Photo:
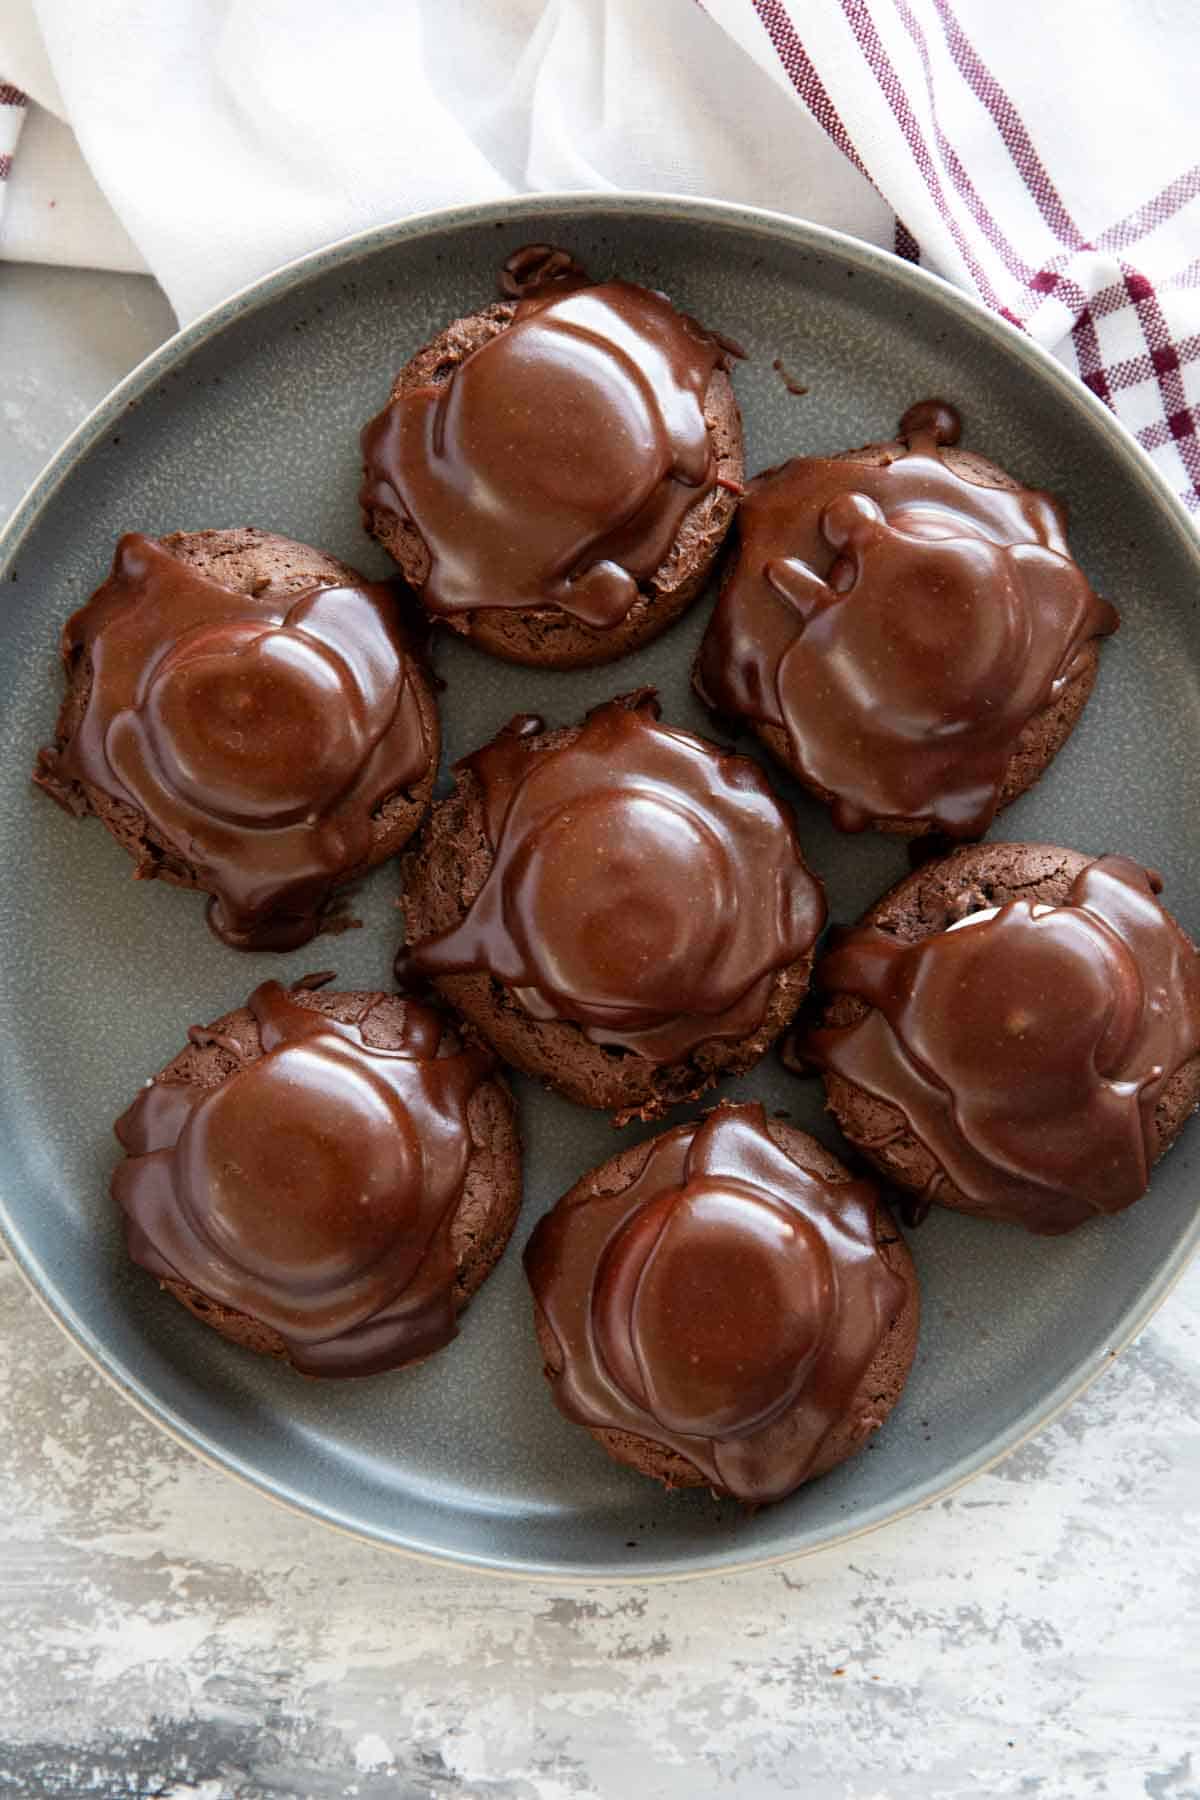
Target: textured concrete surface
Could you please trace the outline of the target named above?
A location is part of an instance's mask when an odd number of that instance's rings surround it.
[[[995,1471],[939,1505],[840,1551],[747,1577],[659,1587],[557,1588],[481,1580],[385,1556],[286,1514],[196,1462],[127,1408],[57,1331],[7,1265],[0,1264],[0,1608],[0,1795],[34,1796],[276,1797],[507,1800],[646,1799],[956,1800],[966,1796],[1200,1797],[1200,1550],[1200,1267],[1195,1267],[1139,1342],[1056,1424]],[[0,274],[0,512],[5,510],[76,420],[171,324],[164,303],[145,279],[16,268]]]

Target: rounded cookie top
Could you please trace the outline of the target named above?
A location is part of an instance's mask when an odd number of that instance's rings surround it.
[[[268,1329],[297,1369],[316,1376],[350,1376],[393,1368],[431,1353],[455,1336],[457,1309],[494,1262],[515,1213],[518,1163],[511,1107],[479,1109],[480,1098],[496,1086],[491,1055],[479,1047],[463,1048],[434,1009],[385,995],[290,992],[272,980],[255,989],[245,1011],[190,1033],[190,1047],[144,1090],[115,1126],[127,1158],[115,1170],[112,1193],[124,1212],[130,1257],[188,1300],[191,1295]],[[476,1141],[482,1119],[491,1121],[493,1143]],[[470,1266],[479,1244],[480,1268]]]
[[[547,735],[540,718],[520,717],[460,767],[480,784],[490,863],[481,886],[455,925],[402,950],[397,967],[400,980],[484,971],[506,988],[524,1011],[537,1020],[570,1021],[593,1043],[633,1052],[652,1063],[672,1063],[709,1038],[743,1039],[761,1026],[777,973],[809,954],[826,917],[822,888],[803,862],[792,819],[755,764],[660,722],[652,689],[595,708],[580,728]]]
[[[770,1128],[760,1104],[722,1105],[702,1120],[672,1130],[585,1177],[536,1227],[525,1254],[556,1402],[564,1413],[634,1461],[634,1439],[680,1460],[718,1491],[755,1504],[778,1499],[830,1464],[825,1448],[861,1410],[863,1431],[845,1434],[843,1456],[881,1419],[863,1401],[863,1385],[892,1329],[905,1314],[904,1353],[889,1399],[894,1404],[916,1344],[915,1276],[886,1262],[876,1239],[877,1192],[869,1182],[851,1180],[822,1147],[792,1129]],[[643,1454],[638,1465],[658,1473]]]
[[[740,547],[697,659],[695,683],[705,701],[725,714],[750,720],[848,831],[874,824],[911,833],[933,830],[955,837],[981,836],[997,809],[1040,774],[1074,724],[1095,675],[1094,640],[1117,629],[1116,610],[1096,596],[1066,545],[1064,507],[1048,494],[1024,488],[981,459],[957,450],[959,416],[942,401],[913,406],[900,423],[901,441],[833,458],[798,458],[753,480],[739,514]]]
[[[1039,846],[983,845],[918,871],[883,900],[859,927],[836,934],[816,973],[819,986],[832,1000],[822,1024],[803,1039],[803,1052],[825,1071],[832,1104],[846,1133],[892,1176],[934,1201],[1050,1234],[1070,1230],[1096,1214],[1120,1211],[1146,1191],[1151,1166],[1200,1095],[1200,956],[1159,900],[1160,879],[1123,856],[1089,857]]]
[[[661,572],[668,587],[688,571],[671,567],[686,518],[723,487],[739,487],[722,461],[705,403],[727,360],[722,343],[656,292],[619,280],[594,283],[564,254],[539,245],[518,253],[506,267],[508,302],[457,324],[402,371],[386,409],[363,431],[363,505],[369,528],[393,548],[429,612],[459,626],[485,613],[560,614],[575,622],[593,649],[606,632],[620,641],[631,615],[645,603],[644,586]],[[726,505],[691,547],[693,561],[707,565],[733,510],[729,494]],[[486,647],[516,655],[500,636]]]
[[[399,848],[419,820],[432,785],[438,745],[436,705],[400,622],[394,593],[305,547],[248,530],[181,534],[158,541],[135,533],[120,538],[110,577],[65,625],[61,648],[69,686],[54,747],[41,752],[36,780],[71,811],[96,811],[131,847],[146,875],[160,873],[211,892],[210,923],[223,940],[238,948],[292,948],[316,934],[336,883]],[[296,564],[311,566],[310,578],[296,577]]]

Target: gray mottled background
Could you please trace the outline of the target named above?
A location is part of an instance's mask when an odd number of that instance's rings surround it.
[[[1142,1339],[1052,1429],[956,1496],[854,1545],[773,1571],[681,1585],[558,1589],[464,1576],[386,1556],[290,1516],[197,1463],[130,1411],[58,1333],[8,1266],[0,1262],[0,1607],[0,1794],[19,1796],[297,1797],[666,1800],[797,1795],[803,1800],[957,1800],[961,1796],[1200,1797],[1200,1268],[1194,1268]],[[171,328],[162,297],[142,278],[9,267],[0,276],[0,516],[86,409]]]

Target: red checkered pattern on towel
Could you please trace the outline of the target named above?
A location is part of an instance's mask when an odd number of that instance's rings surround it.
[[[843,0],[815,15],[797,0],[749,0],[761,28],[797,97],[834,143],[897,210],[896,254],[934,267],[1056,353],[1121,418],[1193,512],[1200,507],[1200,258],[1189,253],[1200,241],[1200,164],[1181,169],[1127,214],[1084,229],[1067,205],[1038,145],[1037,132],[973,44],[954,0]],[[839,83],[867,84],[881,107],[882,126],[855,138],[831,90]],[[946,118],[970,119],[972,152],[956,140]],[[839,7],[844,30],[835,39],[827,15]],[[862,59],[857,69],[848,66],[845,50],[852,44]],[[976,129],[975,107],[986,115],[986,130]],[[825,59],[838,79],[821,75]]]

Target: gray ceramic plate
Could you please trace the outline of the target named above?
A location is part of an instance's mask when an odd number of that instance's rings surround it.
[[[61,621],[105,572],[115,534],[254,522],[315,543],[374,573],[386,564],[361,533],[355,502],[358,425],[381,404],[395,367],[445,321],[490,299],[499,260],[530,238],[563,241],[592,268],[656,285],[750,352],[737,374],[750,468],[888,435],[908,403],[935,391],[961,404],[971,444],[1070,499],[1076,548],[1094,583],[1125,612],[1086,718],[1044,782],[1004,816],[1004,835],[1127,852],[1164,869],[1168,899],[1193,933],[1200,927],[1195,772],[1200,703],[1200,551],[1184,512],[1109,414],[1035,347],[941,283],[853,241],[781,218],[703,202],[597,196],[542,198],[414,220],[355,238],[271,276],[171,341],[123,384],[67,445],[10,524],[4,566],[0,945],[0,1184],[6,1240],[26,1275],[69,1333],[136,1404],[191,1447],[275,1497],[375,1541],[493,1570],[636,1578],[736,1568],[821,1547],[892,1518],[974,1474],[1044,1422],[1139,1328],[1179,1274],[1198,1235],[1193,1170],[1200,1134],[1184,1139],[1134,1210],[1051,1242],[943,1214],[913,1236],[926,1307],[920,1356],[902,1404],[870,1450],[822,1481],[750,1519],[700,1493],[671,1497],[616,1466],[554,1411],[540,1374],[518,1252],[535,1219],[580,1173],[634,1136],[519,1082],[527,1155],[526,1203],[515,1241],[449,1350],[415,1371],[352,1384],[311,1384],[221,1343],[125,1263],[106,1185],[114,1157],[109,1122],[182,1041],[187,1026],[235,1006],[258,980],[332,963],[348,986],[386,985],[397,936],[394,871],[378,871],[362,897],[365,929],[283,958],[232,954],[206,932],[200,897],[130,881],[128,863],[95,823],[76,826],[29,788],[28,764],[51,728],[58,692],[54,642]],[[537,677],[450,644],[441,653],[448,755],[465,753],[518,711],[537,708],[558,724],[616,690],[656,682],[670,720],[704,729],[686,674],[708,605],[661,641],[615,670]],[[879,837],[840,838],[817,807],[796,796],[804,842],[839,917],[853,916],[906,868],[903,849]],[[816,1088],[789,1078],[773,1059],[728,1091],[763,1100],[834,1143]],[[771,368],[778,357],[809,392],[794,397]]]

